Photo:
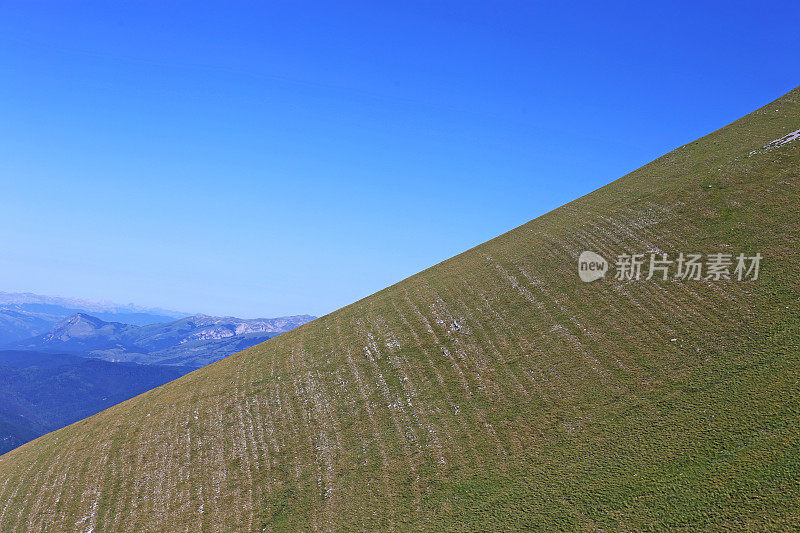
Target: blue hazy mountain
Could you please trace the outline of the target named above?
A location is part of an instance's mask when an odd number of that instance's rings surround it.
[[[184,375],[195,368],[185,366],[140,365],[132,363],[116,363],[66,354],[52,354],[23,351],[0,351],[0,455],[39,436],[84,418],[132,397]]]
[[[246,319],[201,315],[189,316],[169,311],[28,294],[0,293],[0,455],[44,434],[84,418],[181,376],[197,368],[252,346],[314,319],[308,315],[260,319]]]
[[[111,361],[121,361],[148,364],[182,365],[200,367],[269,339],[277,335],[313,320],[314,316],[302,315],[273,318],[245,319],[196,315],[169,322],[139,326],[116,322],[108,322],[84,313],[75,313],[54,325],[48,332],[23,340],[6,344],[3,348],[38,352],[71,354]]]
[[[81,299],[46,296],[29,293],[9,293],[0,291],[0,345],[28,338],[45,333],[64,318],[79,312],[86,313],[105,321],[137,325],[146,325],[172,321],[190,315],[183,313],[156,308],[149,308],[132,305],[124,305]]]

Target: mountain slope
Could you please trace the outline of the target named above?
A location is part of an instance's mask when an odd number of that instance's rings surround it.
[[[0,308],[0,345],[17,341],[44,333],[56,323],[58,322],[59,318],[54,316],[40,313],[36,313],[11,307],[9,308]]]
[[[667,528],[788,529],[800,520],[800,301],[798,268],[800,142],[771,143],[800,128],[800,89],[722,129],[674,151],[599,190],[356,303],[0,456],[0,523],[9,531],[111,530],[142,531],[317,529],[625,529]],[[610,278],[583,284],[577,276],[577,257],[585,249],[609,258],[625,253],[761,253],[764,259],[758,281],[621,281]]]
[[[6,345],[7,348],[55,353],[68,353],[115,361],[136,362],[146,364],[162,364],[200,367],[259,343],[314,319],[315,317],[303,315],[273,318],[245,319],[196,315],[169,322],[140,326],[105,321],[80,312],[61,320],[49,331],[41,335]]]

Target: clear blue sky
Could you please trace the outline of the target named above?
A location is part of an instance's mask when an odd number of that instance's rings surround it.
[[[795,2],[628,2],[605,6],[603,2],[457,1],[302,2],[48,1],[0,1],[0,290],[115,300],[187,311],[250,317],[329,312],[512,228],[619,177],[667,151],[722,126],[800,84],[800,5]]]

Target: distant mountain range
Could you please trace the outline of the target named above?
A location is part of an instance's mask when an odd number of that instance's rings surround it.
[[[244,319],[203,315],[191,315],[162,309],[23,293],[0,292],[0,349],[8,349],[67,354],[116,361],[200,367],[259,343],[314,319],[311,315],[303,315],[273,318]]]
[[[21,351],[0,351],[0,455],[44,434],[91,415],[190,372],[195,368],[182,366],[140,365],[128,363],[114,363],[71,355],[41,353]]]
[[[91,415],[172,380],[200,367],[252,346],[314,319],[308,315],[258,319],[245,319],[199,315],[192,316],[165,310],[28,294],[0,293],[0,455],[44,434]]]
[[[189,314],[157,308],[150,308],[132,305],[124,305],[73,298],[54,297],[27,293],[9,293],[0,291],[0,345],[24,339],[45,333],[64,318],[79,312],[86,313],[105,321],[116,322],[135,325],[146,325],[171,321],[188,316]]]
[[[310,321],[316,317],[307,315],[262,319],[245,319],[196,315],[169,322],[140,326],[114,322],[108,322],[84,313],[75,313],[55,324],[48,332],[20,341],[7,343],[4,347],[9,349],[71,354],[117,362],[134,362],[144,364],[179,365],[200,367],[259,343]]]

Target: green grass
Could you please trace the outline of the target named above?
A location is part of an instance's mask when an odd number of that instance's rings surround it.
[[[28,444],[0,458],[0,529],[4,531],[106,531],[375,530],[788,530],[800,523],[800,253],[800,142],[750,153],[800,126],[800,90],[796,90],[741,120],[672,152],[597,191],[343,309]],[[757,282],[602,281],[582,284],[576,274],[577,255],[587,248],[610,258],[622,252],[760,252],[765,258]]]

